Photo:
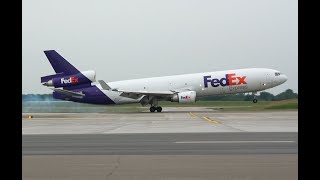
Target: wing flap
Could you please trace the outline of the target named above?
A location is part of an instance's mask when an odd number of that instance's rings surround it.
[[[139,94],[124,92],[123,91],[120,95],[120,96],[134,99],[138,99],[142,97],[144,95]]]

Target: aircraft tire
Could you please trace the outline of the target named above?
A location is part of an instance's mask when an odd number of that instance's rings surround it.
[[[151,106],[150,108],[150,112],[155,112],[156,108],[157,107]]]
[[[162,107],[160,106],[159,106],[156,108],[157,112],[161,112],[162,111]]]

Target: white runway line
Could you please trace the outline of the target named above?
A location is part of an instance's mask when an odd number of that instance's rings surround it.
[[[177,143],[292,143],[297,141],[181,141],[179,142],[174,142]]]

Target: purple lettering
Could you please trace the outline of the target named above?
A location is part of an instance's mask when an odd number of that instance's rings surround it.
[[[211,76],[204,76],[204,85],[207,89],[208,85],[209,84],[207,83],[212,81],[208,78],[211,78]]]
[[[219,83],[222,83],[218,80],[220,79],[212,79],[211,84],[213,87],[218,87],[219,85]]]
[[[225,86],[229,85],[228,75],[227,73],[225,78],[221,78],[220,80],[220,84],[221,86]],[[225,83],[223,83],[224,80]]]

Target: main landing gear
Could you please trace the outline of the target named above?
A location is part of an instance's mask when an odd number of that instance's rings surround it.
[[[154,111],[161,112],[162,111],[162,107],[160,106],[154,107],[156,106],[151,106],[150,108],[150,112],[156,112]]]
[[[150,108],[150,112],[156,112],[154,111],[161,112],[162,111],[162,107],[160,106],[158,106],[158,99],[155,97],[153,97],[150,103],[151,107]]]

